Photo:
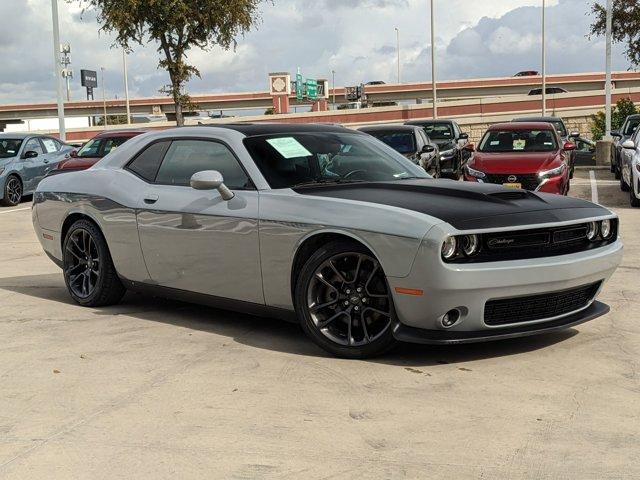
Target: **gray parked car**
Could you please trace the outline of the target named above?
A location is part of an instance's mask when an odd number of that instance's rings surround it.
[[[399,340],[432,344],[475,342],[547,332],[573,326],[608,312],[608,307],[594,299],[622,259],[617,216],[603,207],[578,199],[510,189],[497,185],[434,179],[400,154],[367,134],[331,125],[239,124],[216,127],[191,127],[146,133],[130,140],[88,170],[49,176],[41,182],[34,197],[33,220],[37,236],[51,259],[61,267],[70,296],[81,305],[96,307],[119,302],[127,288],[254,313],[269,314],[295,319],[315,343],[335,355],[360,358],[385,352]]]
[[[0,202],[6,206],[18,205],[23,196],[33,193],[39,183],[51,169],[55,169],[59,162],[69,157],[73,147],[62,142],[56,138],[41,135],[14,133],[0,133]]]
[[[614,146],[613,155],[611,161],[611,172],[615,174],[615,179],[621,179],[622,165],[624,154],[623,143],[631,139],[640,124],[640,115],[636,114],[628,116],[620,129],[611,132],[614,142]]]

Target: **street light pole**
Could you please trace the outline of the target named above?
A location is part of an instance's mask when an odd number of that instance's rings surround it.
[[[434,0],[431,0],[431,56],[432,78],[432,98],[433,118],[436,119],[438,118],[437,109],[437,89],[436,82],[435,43],[435,26],[434,13],[435,9],[434,4]]]
[[[54,75],[56,83],[57,99],[57,107],[59,126],[59,136],[62,141],[66,141],[66,131],[65,126],[63,93],[62,76],[62,71],[60,57],[60,37],[58,15],[58,5],[57,0],[51,0],[52,8],[53,38],[54,66]]]
[[[102,76],[102,95],[103,99],[104,121],[104,127],[108,126],[107,111],[106,101],[105,86],[105,69],[104,67],[100,67]]]
[[[129,97],[128,79],[127,58],[126,59],[127,54],[125,49],[123,47],[123,64],[124,78],[125,94],[126,106],[127,124],[131,124],[130,100]]]
[[[400,62],[400,47],[399,30],[396,26],[395,29],[396,33],[397,53],[397,83],[400,84],[401,82],[401,78],[400,71],[401,67]]]
[[[612,38],[612,0],[607,0],[606,5],[606,77],[605,94],[606,98],[605,119],[606,128],[605,129],[605,138],[609,141],[611,138],[611,128],[612,106],[611,92],[612,88],[612,76],[611,72],[612,68],[611,52]]]
[[[546,38],[545,40],[546,32],[546,20],[545,16],[546,10],[546,1],[542,0],[542,63],[541,67],[542,83],[542,116],[546,116]]]

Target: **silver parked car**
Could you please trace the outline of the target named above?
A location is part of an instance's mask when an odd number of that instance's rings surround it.
[[[64,143],[57,139],[49,136],[19,133],[0,133],[0,202],[6,206],[12,206],[18,204],[24,195],[29,195],[35,190],[38,184],[50,170],[55,169],[58,163],[69,157],[73,147]]]
[[[629,192],[630,206],[635,207],[640,207],[640,129],[636,129],[630,139],[626,140],[622,143],[622,150],[620,156],[620,162],[618,166],[620,170],[620,189],[624,192]]]
[[[127,288],[255,313],[276,315],[296,319],[315,343],[335,355],[360,358],[385,352],[399,340],[432,344],[475,342],[540,333],[569,327],[607,313],[609,307],[594,300],[622,258],[617,216],[603,207],[577,199],[509,189],[496,185],[436,180],[394,150],[365,133],[329,125],[241,124],[215,127],[192,127],[149,133],[135,137],[88,170],[50,176],[40,183],[34,199],[33,220],[37,235],[49,257],[62,268],[70,295],[78,304],[95,307],[119,302]]]

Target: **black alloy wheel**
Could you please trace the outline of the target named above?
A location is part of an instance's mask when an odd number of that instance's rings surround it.
[[[315,343],[334,355],[349,358],[364,358],[384,353],[396,344],[392,331],[395,318],[393,302],[384,273],[379,263],[368,250],[356,243],[346,242],[334,242],[319,249],[306,263],[303,268],[296,286],[296,309],[303,328]]]
[[[620,174],[619,179],[620,186],[620,190],[624,192],[628,192],[629,191],[629,187],[624,180],[622,174]]]
[[[88,220],[82,219],[73,224],[65,236],[63,247],[63,270],[65,282],[72,298],[81,305],[95,307],[118,303],[126,291],[117,275],[104,237],[96,225]]]
[[[22,200],[23,190],[22,183],[19,178],[14,175],[10,175],[6,181],[3,202],[2,200],[3,205],[8,206],[14,206],[19,204]]]

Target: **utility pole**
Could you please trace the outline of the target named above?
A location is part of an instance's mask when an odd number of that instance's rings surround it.
[[[542,83],[542,116],[546,116],[546,38],[545,40],[546,32],[546,20],[545,16],[546,10],[546,0],[542,0],[542,63],[541,67]]]
[[[104,126],[105,128],[108,124],[107,111],[106,101],[105,86],[105,69],[104,67],[100,67],[102,76],[102,95],[103,99],[104,119]]]
[[[434,10],[435,12],[434,3],[435,0],[431,0],[431,50],[432,84],[432,88],[433,118],[436,119],[438,118],[437,109],[437,97],[436,74],[436,65],[435,61],[436,57],[435,52],[435,29]]]
[[[605,131],[605,139],[610,140],[611,138],[611,128],[612,106],[611,92],[612,88],[612,76],[611,72],[612,68],[611,52],[612,40],[612,0],[607,0],[606,5],[606,77],[605,94],[606,98],[605,119],[606,126]]]
[[[129,97],[128,79],[127,58],[127,52],[123,47],[123,62],[124,80],[125,92],[126,106],[127,124],[131,124],[130,100]]]
[[[400,72],[401,68],[400,57],[400,46],[399,31],[398,27],[395,27],[396,34],[397,52],[397,83],[400,84],[401,82],[401,77]]]
[[[63,90],[62,79],[62,72],[60,54],[60,37],[58,15],[58,5],[57,0],[51,0],[52,8],[53,38],[54,66],[54,75],[56,83],[57,99],[57,107],[59,126],[59,132],[60,140],[66,141],[66,134],[64,112]]]

